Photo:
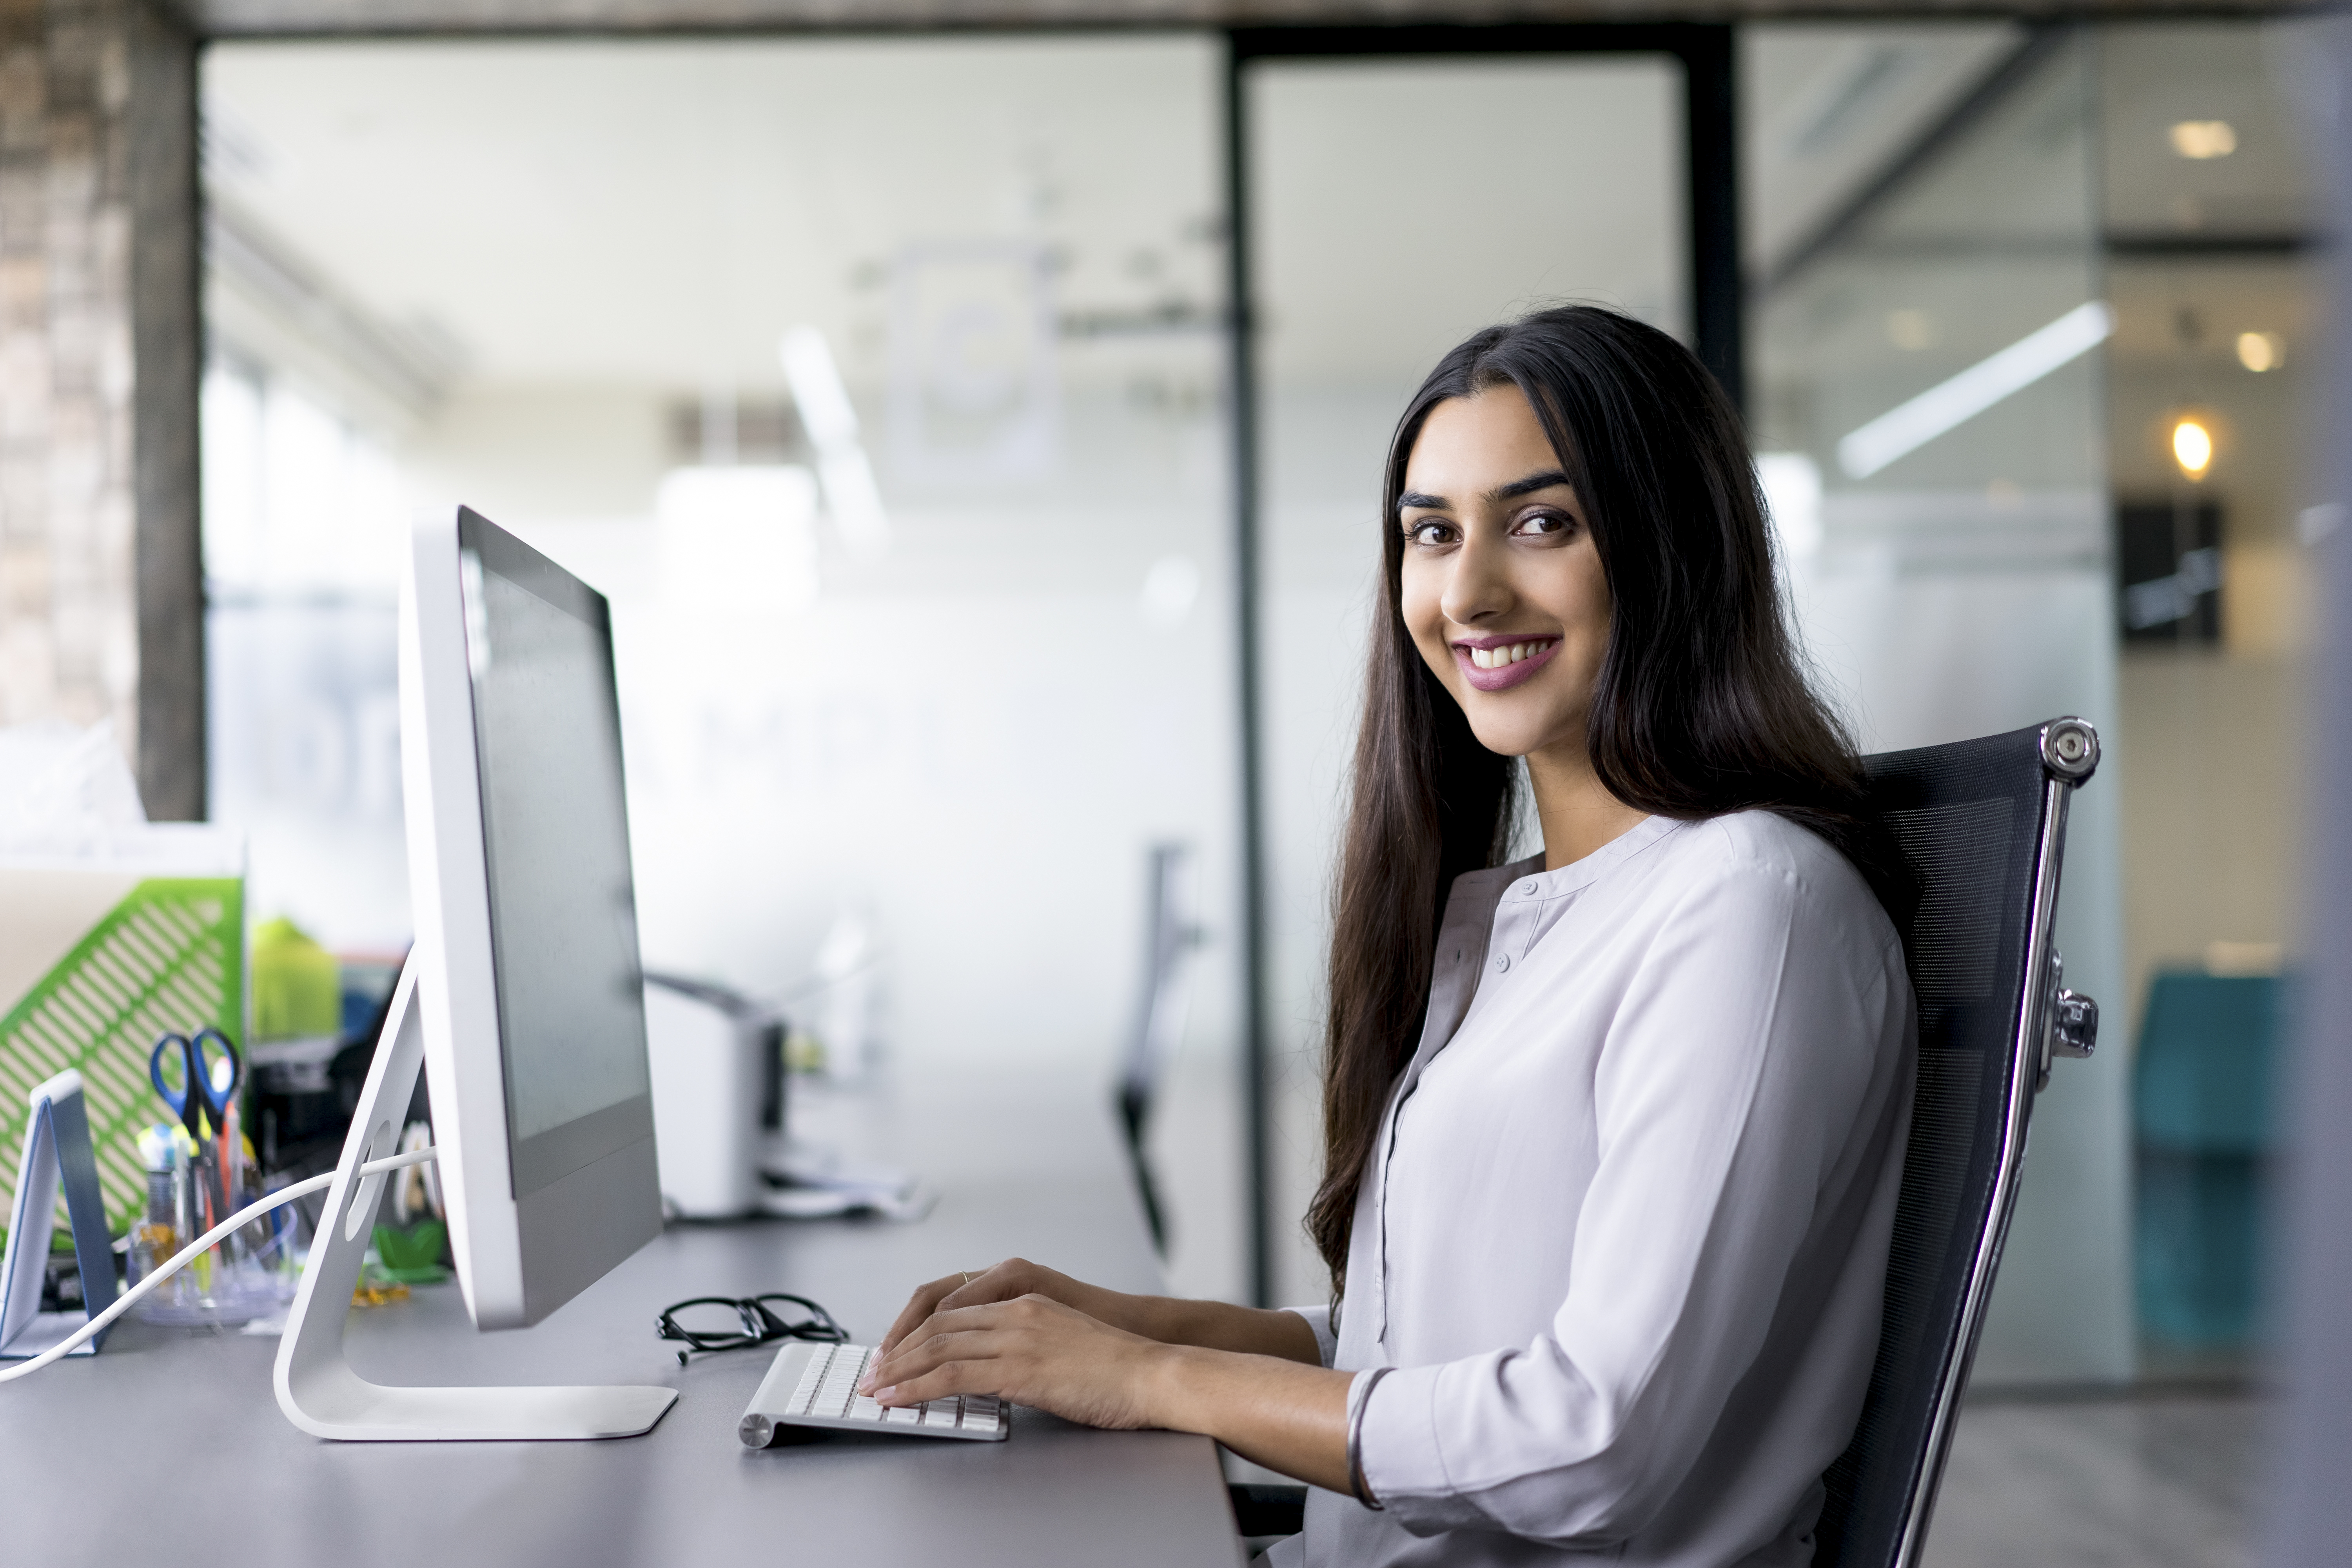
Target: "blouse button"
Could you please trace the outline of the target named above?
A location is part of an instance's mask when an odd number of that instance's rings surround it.
[[[1531,880],[1523,884],[1520,890],[1524,895],[1532,896],[1538,892],[1539,883]]]
[[[1507,972],[1510,964],[1508,954],[1497,954],[1494,964],[1497,972]]]

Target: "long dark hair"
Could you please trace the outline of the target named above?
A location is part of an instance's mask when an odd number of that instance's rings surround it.
[[[1612,626],[1589,715],[1587,742],[1597,777],[1619,801],[1654,815],[1690,820],[1750,808],[1767,808],[1819,834],[1860,868],[1900,923],[1907,913],[1907,883],[1899,856],[1864,809],[1859,763],[1848,735],[1811,689],[1786,626],[1757,476],[1738,416],[1702,363],[1665,333],[1600,307],[1550,308],[1473,335],[1438,363],[1402,416],[1387,455],[1381,519],[1383,563],[1335,900],[1324,1076],[1325,1174],[1307,1216],[1309,1231],[1340,1289],[1355,1204],[1390,1089],[1414,1048],[1431,981],[1434,939],[1447,889],[1460,873],[1500,863],[1510,841],[1515,762],[1481,746],[1458,704],[1426,666],[1401,616],[1399,501],[1409,458],[1429,412],[1442,401],[1512,384],[1528,398],[1576,488],[1612,592]]]

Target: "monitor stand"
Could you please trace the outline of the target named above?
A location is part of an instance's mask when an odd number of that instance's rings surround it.
[[[344,1330],[386,1173],[353,1180],[359,1164],[394,1154],[423,1060],[422,1022],[415,994],[421,964],[412,958],[399,982],[318,1227],[277,1358],[274,1381],[278,1405],[292,1424],[317,1437],[341,1440],[393,1441],[584,1439],[635,1436],[649,1430],[677,1400],[676,1391],[661,1386],[415,1387],[378,1385],[359,1378],[344,1358]]]

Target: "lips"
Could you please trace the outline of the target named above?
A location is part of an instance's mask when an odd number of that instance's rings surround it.
[[[1457,640],[1451,645],[1459,669],[1469,685],[1480,691],[1495,693],[1526,682],[1554,658],[1562,643],[1560,637],[1491,636]]]

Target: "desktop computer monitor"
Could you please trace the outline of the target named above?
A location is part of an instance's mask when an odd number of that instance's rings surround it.
[[[609,615],[604,598],[544,556],[467,509],[415,526],[400,622],[403,764],[424,1031],[424,1051],[455,1263],[477,1327],[509,1328],[535,1323],[653,1237],[662,1222]]]
[[[395,992],[280,1350],[276,1380],[280,1406],[298,1426],[322,1436],[371,1439],[609,1436],[646,1430],[676,1397],[667,1387],[387,1388],[361,1381],[341,1358],[341,1330],[383,1175],[360,1175],[359,1164],[392,1154],[420,1068],[428,1084],[440,1182],[458,1278],[477,1329],[522,1328],[543,1319],[657,1235],[662,1221],[609,614],[604,599],[560,566],[467,509],[416,522],[403,578],[399,633],[403,775],[416,941]]]

